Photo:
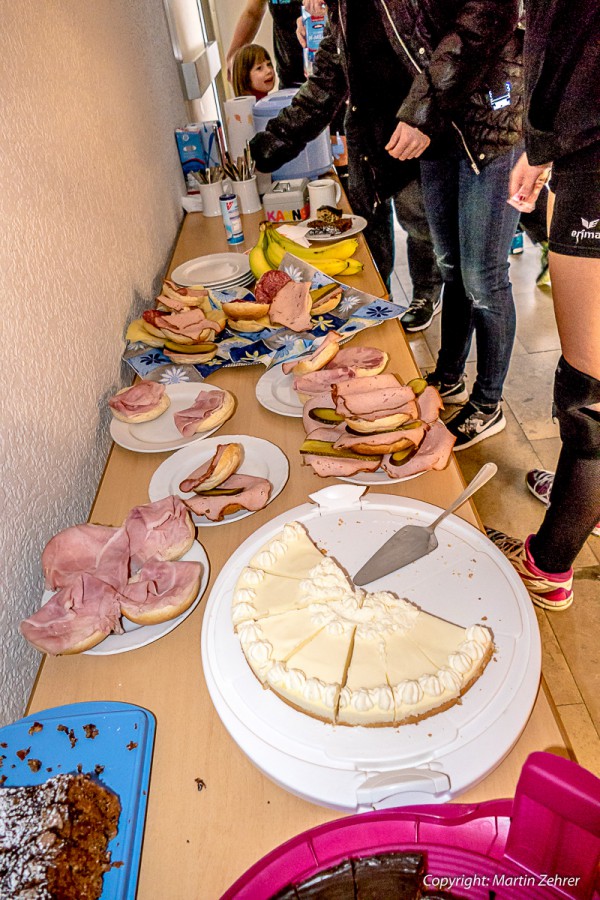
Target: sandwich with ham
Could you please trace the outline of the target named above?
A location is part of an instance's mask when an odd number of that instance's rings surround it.
[[[203,567],[200,562],[179,560],[167,561],[151,557],[131,579],[121,593],[120,600],[120,612],[125,618],[139,625],[148,625],[159,624],[179,616],[189,608],[197,596],[200,586]]]
[[[268,503],[272,486],[267,479],[236,472],[243,459],[243,447],[236,443],[217,445],[216,453],[208,460],[182,480],[179,487],[182,492],[196,495],[184,497],[183,501],[189,510],[200,517],[205,517],[212,521],[222,521],[224,517],[242,510],[257,511]]]
[[[203,433],[219,427],[233,415],[235,408],[235,399],[233,395],[225,390],[216,389],[211,391],[200,391],[192,406],[178,412],[174,416],[174,424],[184,437],[190,437],[197,433]]]
[[[136,384],[119,390],[108,402],[109,406],[114,417],[120,421],[128,423],[139,423],[154,420],[164,413],[170,405],[170,399],[166,391],[165,386],[156,382],[146,381],[141,381]]]

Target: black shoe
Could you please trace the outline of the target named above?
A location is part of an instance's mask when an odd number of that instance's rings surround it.
[[[473,403],[469,402],[463,408],[446,426],[451,433],[457,438],[453,450],[458,451],[464,449],[498,433],[506,427],[506,420],[500,405],[493,411],[488,413],[477,408]]]
[[[427,383],[435,387],[443,400],[450,404],[456,404],[465,403],[468,399],[469,395],[466,389],[465,380],[461,379],[455,383],[451,384],[445,383],[440,380],[434,371],[425,376]]]
[[[414,299],[405,313],[401,316],[400,321],[403,327],[406,332],[416,332],[424,330],[431,324],[434,316],[440,312],[442,303],[441,296],[436,299],[420,298]]]

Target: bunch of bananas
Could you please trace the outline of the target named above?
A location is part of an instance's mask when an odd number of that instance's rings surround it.
[[[260,230],[258,242],[249,253],[249,262],[252,273],[258,279],[267,271],[279,268],[284,256],[288,252],[304,260],[325,274],[334,277],[341,275],[345,277],[362,272],[363,264],[357,260],[351,258],[358,248],[358,241],[353,238],[347,238],[337,243],[317,248],[306,248],[280,234],[277,228],[271,223],[263,222],[260,226]]]

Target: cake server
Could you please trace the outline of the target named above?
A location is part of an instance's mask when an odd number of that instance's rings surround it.
[[[362,586],[374,581],[421,558],[436,549],[438,542],[434,532],[438,525],[449,515],[455,511],[496,474],[497,466],[493,463],[486,463],[451,505],[429,526],[406,525],[391,536],[388,540],[365,564],[353,578],[355,584]]]

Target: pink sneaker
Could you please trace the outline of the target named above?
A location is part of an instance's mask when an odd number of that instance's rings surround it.
[[[554,473],[546,470],[534,469],[528,472],[525,479],[527,487],[535,497],[547,506],[549,505],[550,495],[554,480]],[[592,529],[592,534],[600,537],[600,522]]]
[[[533,602],[537,606],[547,610],[562,610],[568,608],[573,602],[573,569],[563,573],[547,573],[538,568],[533,560],[529,548],[531,534],[524,543],[499,531],[486,527],[487,536],[503,553],[511,563],[520,577],[528,591]]]

